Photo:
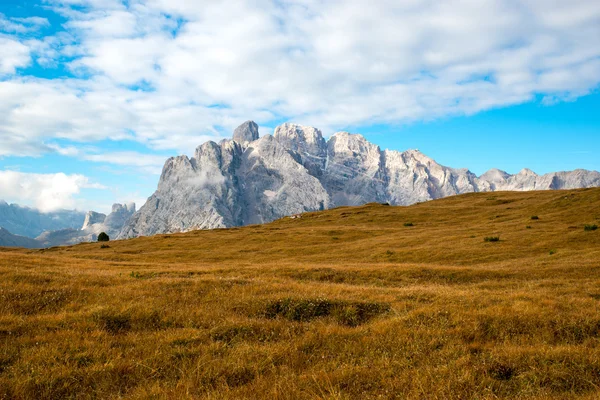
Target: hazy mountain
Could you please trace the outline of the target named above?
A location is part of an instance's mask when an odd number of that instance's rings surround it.
[[[0,228],[0,246],[9,247],[43,248],[64,245],[76,244],[82,242],[96,241],[97,237],[100,232],[105,232],[113,239],[117,237],[123,226],[135,212],[135,204],[114,204],[110,214],[106,215],[92,211],[82,215],[82,221],[77,228],[68,228],[46,231],[37,236],[35,239],[27,237],[16,235],[4,228]]]
[[[197,148],[194,157],[181,156],[167,159],[156,191],[145,204],[123,227],[119,239],[143,235],[235,226],[267,222],[287,215],[345,205],[356,205],[371,202],[385,202],[395,205],[405,205],[462,193],[501,190],[530,190],[565,189],[600,186],[600,172],[580,170],[552,173],[540,176],[526,169],[514,175],[498,170],[491,170],[479,177],[466,169],[456,169],[443,166],[416,150],[400,151],[382,150],[359,135],[339,131],[326,142],[318,129],[287,123],[276,128],[273,135],[259,137],[257,124],[249,120],[236,129],[232,140],[205,143]]]
[[[34,248],[38,248],[42,247],[41,243],[40,243],[34,239],[23,236],[13,234],[4,228],[0,227],[0,246],[5,247],[15,247]]]
[[[68,228],[80,228],[84,222],[85,216],[84,212],[73,210],[61,210],[52,212],[44,213],[32,208],[24,207],[14,204],[9,204],[4,201],[0,200],[0,226],[11,232],[12,234],[35,238],[43,232]]]
[[[66,229],[44,232],[35,239],[40,243],[40,247],[50,247],[62,245],[68,245],[86,242],[96,241],[99,233],[104,232],[108,234],[111,239],[115,239],[124,225],[135,212],[135,203],[128,204],[113,204],[111,213],[107,215],[91,211],[86,214],[84,222],[81,229]]]

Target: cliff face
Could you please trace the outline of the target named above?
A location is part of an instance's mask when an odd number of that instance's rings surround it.
[[[382,150],[359,135],[339,131],[326,142],[318,129],[292,124],[284,124],[276,128],[273,135],[259,137],[257,125],[249,120],[236,129],[232,140],[225,140],[220,143],[207,142],[197,148],[193,158],[183,156],[171,158],[166,162],[156,191],[147,202],[124,226],[118,237],[123,238],[201,229],[218,228],[268,222],[287,215],[345,205],[356,205],[371,202],[387,202],[394,205],[404,205],[469,192],[504,190],[538,190],[567,189],[600,186],[600,172],[580,170],[552,173],[540,176],[527,169],[514,175],[498,170],[491,170],[479,177],[465,169],[455,169],[443,166],[416,150],[396,151]]]

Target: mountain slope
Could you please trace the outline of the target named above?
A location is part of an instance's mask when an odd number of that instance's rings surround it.
[[[39,248],[43,246],[36,240],[28,237],[13,234],[4,228],[0,227],[0,247],[11,247],[34,248]]]
[[[208,142],[197,148],[194,157],[181,156],[167,160],[156,191],[124,227],[118,238],[126,238],[201,229],[219,228],[269,222],[287,215],[347,205],[357,205],[373,202],[406,205],[463,193],[508,190],[526,191],[582,188],[600,186],[600,172],[581,170],[552,173],[540,176],[526,169],[513,176],[499,170],[491,170],[479,177],[466,169],[456,169],[443,166],[416,150],[398,151],[382,150],[359,135],[339,131],[326,142],[318,129],[292,124],[284,124],[276,128],[272,136],[259,137],[257,125],[250,120],[236,129],[232,140],[225,140],[220,143]]]

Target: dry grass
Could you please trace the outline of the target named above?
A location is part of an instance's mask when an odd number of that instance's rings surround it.
[[[152,237],[110,243],[110,248],[97,243],[38,251],[0,249],[0,399],[82,398],[335,399],[404,398],[427,399],[592,399],[600,397],[600,231],[585,230],[583,226],[600,223],[600,189],[553,192],[471,194],[405,207],[370,205],[305,214],[299,219],[284,219],[268,225]],[[499,242],[485,242],[484,237],[501,237]]]

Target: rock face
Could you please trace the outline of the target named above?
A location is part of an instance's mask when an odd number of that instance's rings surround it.
[[[234,130],[233,140],[242,145],[244,145],[249,142],[256,140],[259,138],[258,126],[255,122],[251,121],[247,121]]]
[[[84,230],[88,228],[92,225],[105,222],[106,216],[107,215],[93,211],[88,211],[85,216],[85,219],[83,225],[81,229]]]
[[[197,148],[194,157],[181,156],[168,159],[164,166],[157,190],[140,210],[125,224],[118,237],[123,238],[201,229],[219,228],[267,222],[288,215],[346,205],[356,205],[371,202],[387,202],[394,205],[404,205],[469,192],[504,190],[536,190],[565,189],[600,186],[600,172],[580,170],[554,173],[539,176],[526,169],[513,176],[499,170],[491,170],[479,177],[465,169],[455,169],[443,166],[416,150],[398,151],[382,150],[359,135],[339,131],[326,142],[318,129],[292,124],[284,124],[276,128],[273,134],[259,138],[257,125],[249,120],[236,129],[232,140],[224,140],[219,143],[207,142]]]

